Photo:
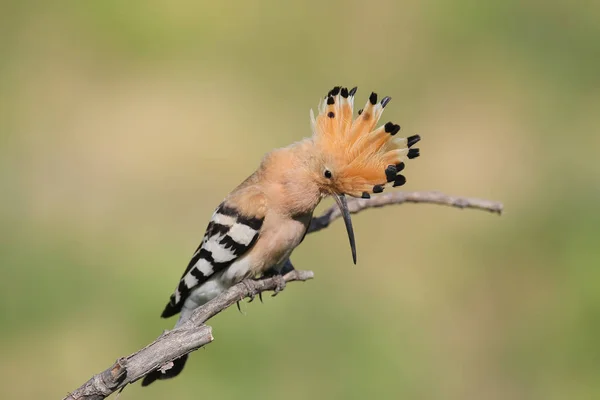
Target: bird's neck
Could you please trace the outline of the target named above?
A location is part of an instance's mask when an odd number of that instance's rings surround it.
[[[307,139],[284,148],[275,150],[266,156],[259,171],[265,186],[265,190],[273,201],[271,205],[283,213],[292,217],[312,214],[322,198],[321,193],[310,168],[310,157],[313,145],[311,140]]]

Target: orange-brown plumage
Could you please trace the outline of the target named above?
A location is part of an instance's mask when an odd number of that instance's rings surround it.
[[[311,111],[313,123],[313,140],[315,154],[320,153],[330,166],[332,177],[329,186],[331,193],[346,194],[356,197],[360,197],[366,194],[379,192],[388,183],[399,182],[405,178],[390,179],[394,168],[406,159],[419,154],[416,149],[410,153],[408,148],[419,140],[419,136],[413,136],[408,139],[394,137],[401,127],[390,122],[378,128],[375,127],[391,98],[385,96],[379,103],[375,93],[371,94],[365,106],[356,119],[352,120],[354,94],[356,90],[335,87],[326,97],[319,107],[319,113],[315,119]]]

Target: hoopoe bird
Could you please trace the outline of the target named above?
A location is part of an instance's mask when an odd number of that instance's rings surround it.
[[[372,193],[381,193],[388,184],[395,187],[405,184],[406,180],[402,173],[405,161],[419,156],[419,149],[412,146],[420,140],[419,135],[402,138],[396,136],[401,127],[389,121],[380,127],[375,127],[391,98],[386,96],[379,101],[377,93],[371,93],[366,104],[353,120],[353,104],[357,87],[350,90],[335,86],[320,102],[317,116],[310,110],[312,136],[286,147],[274,150],[265,155],[258,169],[229,194],[217,208],[210,221],[203,239],[190,261],[162,314],[163,319],[180,313],[176,327],[188,320],[195,309],[246,278],[258,277],[267,273],[282,273],[283,268],[293,268],[289,260],[290,254],[303,240],[311,221],[314,210],[323,198],[331,195],[340,207],[348,235],[354,263],[356,259],[355,237],[345,195],[368,199]],[[172,378],[181,372],[188,357],[184,356],[173,361],[169,368],[164,367],[149,374],[144,379],[141,385],[146,386],[158,379]]]

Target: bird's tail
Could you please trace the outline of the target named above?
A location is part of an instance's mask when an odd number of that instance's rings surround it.
[[[173,378],[177,376],[183,369],[187,360],[188,356],[187,354],[183,356],[172,361],[172,365],[169,364],[170,367],[167,369],[164,367],[158,369],[152,372],[145,376],[142,382],[142,386],[147,386],[157,380],[163,380]]]

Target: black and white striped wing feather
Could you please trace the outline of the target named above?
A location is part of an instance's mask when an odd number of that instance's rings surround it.
[[[250,217],[242,215],[236,208],[229,206],[224,202],[217,209],[211,219],[202,242],[192,257],[175,291],[171,297],[161,316],[167,318],[180,312],[185,301],[193,289],[205,283],[210,277],[226,268],[246,253],[254,244],[258,238],[264,219],[259,217]]]

